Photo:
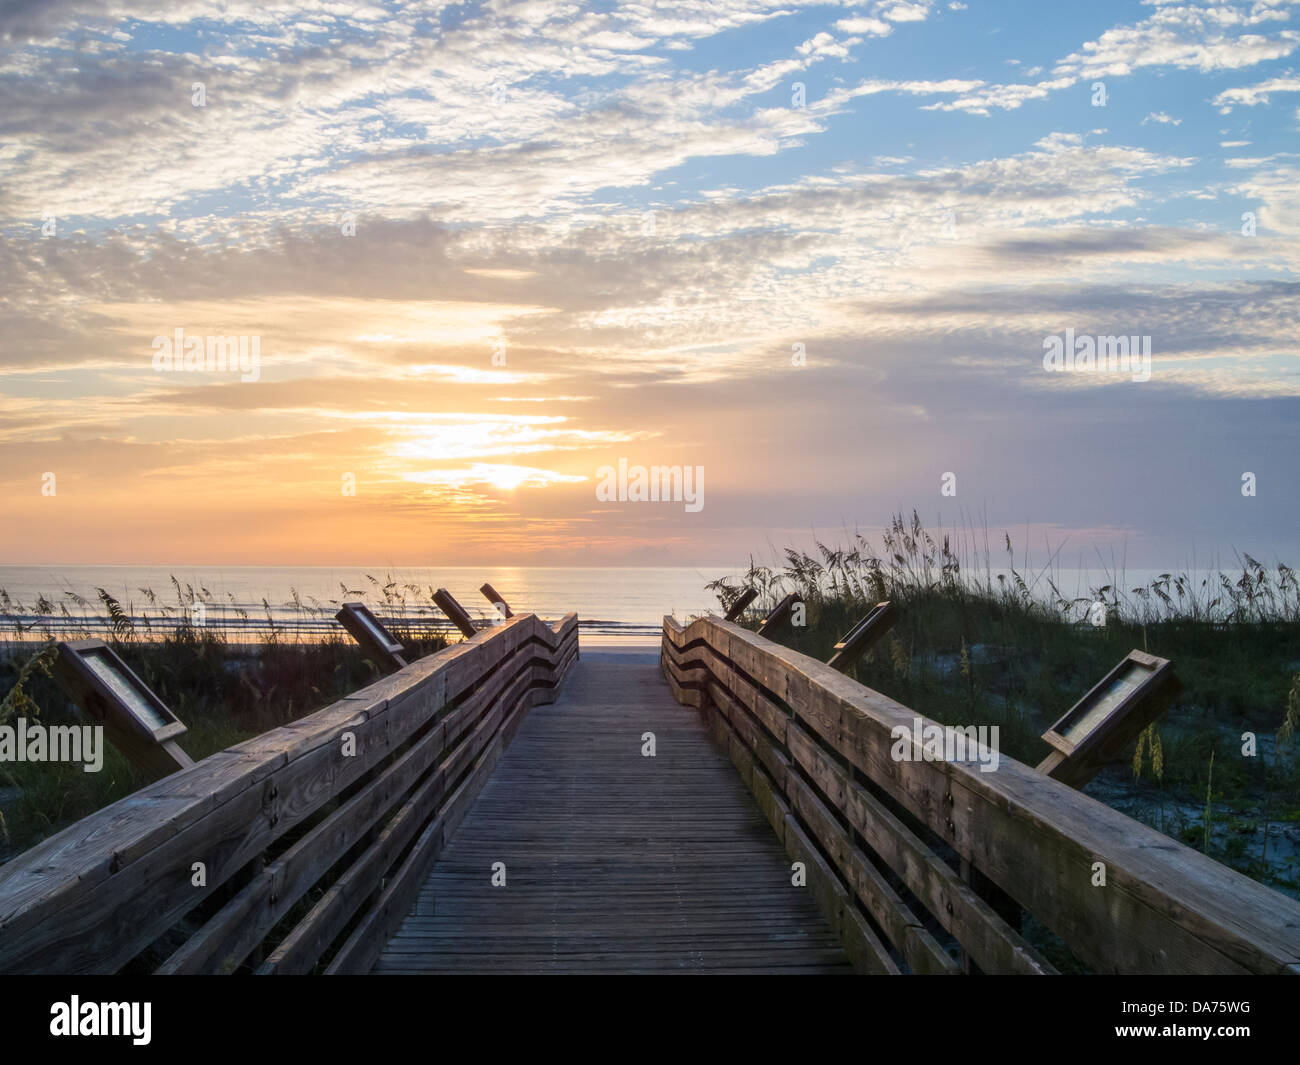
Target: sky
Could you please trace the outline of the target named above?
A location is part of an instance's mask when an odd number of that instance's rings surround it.
[[[973,524],[1046,558],[1122,552],[1130,566],[1189,566],[1244,550],[1265,561],[1300,557],[1297,261],[1300,257],[1300,2],[1040,2],[673,0],[650,2],[349,3],[342,0],[3,0],[0,20],[0,564],[724,565],[884,526],[893,512],[917,510],[926,524]],[[1051,337],[1128,337],[1151,354],[1144,372],[1045,365]],[[692,470],[699,502],[601,498],[618,463]],[[244,337],[248,359],[242,369],[168,364],[177,333],[183,338]]]

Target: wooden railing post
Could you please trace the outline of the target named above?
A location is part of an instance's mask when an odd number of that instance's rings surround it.
[[[342,626],[356,641],[367,659],[372,662],[382,674],[405,668],[407,663],[402,653],[403,646],[363,603],[353,603],[344,603],[335,616]]]
[[[897,613],[891,602],[885,601],[878,604],[842,638],[834,646],[835,654],[826,662],[830,667],[844,673],[881,638],[891,629],[896,621]]]
[[[803,600],[797,592],[791,592],[780,602],[764,620],[757,631],[757,635],[771,639],[789,624],[795,605],[803,605]]]
[[[468,640],[476,635],[477,631],[469,615],[453,596],[444,588],[438,588],[433,595],[433,599],[436,604]]]
[[[498,608],[500,614],[507,620],[514,616],[512,611],[509,606],[491,584],[485,582],[479,589],[484,596],[494,607]]]
[[[758,596],[757,590],[751,587],[743,590],[725,614],[724,621],[735,621],[743,612]]]
[[[176,742],[187,731],[186,726],[102,639],[60,642],[52,673],[53,679],[89,720],[100,725],[108,739],[135,765],[156,779],[190,767],[194,763]]]

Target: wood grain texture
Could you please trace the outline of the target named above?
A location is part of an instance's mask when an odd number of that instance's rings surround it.
[[[791,886],[790,860],[697,715],[676,705],[651,656],[644,664],[590,657],[575,668],[555,704],[533,709],[440,856],[404,919],[374,965],[375,973],[746,972],[852,972],[849,959],[806,888]],[[505,863],[506,885],[492,886],[492,865]],[[645,732],[655,733],[656,756],[641,755]]]
[[[766,770],[745,777],[758,804],[779,834],[788,801],[835,863],[847,886],[851,884],[865,908],[916,973],[953,972],[954,966],[862,850],[820,810],[821,800],[789,768],[792,759],[895,875],[927,906],[936,923],[951,933],[988,972],[1043,975],[1056,971],[946,864],[863,787],[849,779],[847,772],[788,713],[763,698],[762,690],[702,644],[685,653],[668,643],[663,656],[667,672],[703,685],[716,712],[722,715]],[[690,656],[708,665],[682,666],[678,660]]]
[[[920,714],[808,657],[717,618],[701,618],[685,626],[670,617],[664,621],[661,661],[674,696],[695,706],[708,703],[711,682],[733,695],[732,705],[753,709],[756,691],[771,706],[791,715],[782,724],[793,766],[817,787],[925,904],[939,907],[941,922],[1002,971],[1045,971],[1042,960],[1022,948],[1014,934],[943,872],[928,846],[844,771],[850,766],[1061,938],[1077,956],[1098,972],[1216,974],[1293,972],[1300,958],[1300,904],[1003,755],[996,772],[983,772],[973,763],[892,759],[892,728],[911,725]],[[1106,886],[1093,886],[1094,863],[1105,865]],[[804,794],[803,808],[812,819],[819,813]],[[825,843],[834,852],[843,842],[827,833]]]
[[[529,684],[548,698],[577,654],[577,616],[546,624],[530,613],[420,661],[312,715],[213,756],[94,813],[0,868],[0,972],[115,972],[273,846],[280,837],[344,794],[345,804],[306,834],[307,848],[291,849],[257,875],[198,934],[192,951],[179,950],[163,970],[227,971],[287,907],[285,899],[300,896],[333,859],[380,822],[435,753],[443,720],[447,748],[485,711],[513,670],[526,670]],[[466,741],[443,757],[452,777],[478,752]],[[408,742],[434,727],[433,739],[411,760],[399,753]],[[190,879],[193,862],[206,864],[207,885],[196,888]],[[380,860],[365,893],[378,890],[387,865]],[[421,826],[438,812],[433,805],[417,811]],[[399,761],[383,770],[377,787],[371,777],[397,755]],[[437,787],[424,790],[434,804],[444,793]],[[355,738],[355,753],[344,748],[348,732]]]

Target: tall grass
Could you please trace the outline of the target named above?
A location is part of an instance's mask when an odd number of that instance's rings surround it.
[[[428,646],[442,646],[456,632],[432,600],[435,589],[366,574],[361,588],[350,588],[340,581],[340,598],[323,600],[290,587],[288,600],[274,605],[265,596],[256,604],[239,603],[230,592],[224,601],[205,587],[182,582],[172,574],[170,592],[161,595],[151,587],[140,587],[125,601],[99,586],[91,599],[68,587],[53,595],[42,592],[26,603],[0,586],[0,634],[9,635],[9,644],[25,645],[46,640],[112,636],[115,640],[153,642],[193,631],[212,634],[228,642],[279,644],[316,642],[342,631],[333,617],[343,601],[363,601],[390,624],[393,634],[416,650]]]
[[[78,713],[48,675],[55,639],[101,636],[188,727],[179,744],[195,761],[321,708],[375,680],[380,674],[337,625],[319,632],[277,620],[264,598],[267,626],[259,644],[230,642],[223,627],[201,623],[204,614],[195,607],[215,602],[211,592],[173,579],[174,606],[147,588],[139,589],[147,606],[138,611],[99,587],[95,603],[70,591],[66,593],[77,614],[61,602],[64,617],[79,619],[81,628],[46,632],[44,645],[33,641],[33,627],[19,623],[12,654],[0,663],[0,722],[18,714],[54,723],[78,723]],[[101,772],[85,773],[81,766],[58,763],[0,763],[0,861],[30,846],[44,836],[140,788],[147,780],[110,745]],[[444,636],[403,620],[411,591],[371,579],[377,591],[368,596],[412,657],[420,657],[447,645]],[[335,612],[335,604],[301,603],[295,591],[293,600],[305,615]],[[11,620],[28,609],[0,590],[0,604]],[[50,616],[56,605],[42,595],[31,606]],[[346,598],[364,599],[362,592],[343,589]]]
[[[1148,583],[1125,589],[1124,569],[1101,563],[1105,580],[1091,587],[1089,596],[1062,595],[1055,556],[1036,570],[1024,559],[1018,568],[1010,534],[1003,533],[1005,564],[997,566],[986,535],[969,525],[930,533],[914,510],[909,518],[893,515],[877,549],[863,533],[852,533],[848,547],[830,546],[817,541],[817,555],[786,548],[782,567],[751,565],[745,578],[723,577],[706,585],[727,607],[746,585],[755,587],[769,604],[788,591],[798,591],[809,602],[849,602],[863,605],[883,600],[937,596],[947,603],[994,603],[1038,617],[1045,608],[1055,620],[1083,622],[1096,602],[1105,604],[1107,617],[1140,625],[1177,621],[1225,623],[1300,621],[1300,584],[1293,569],[1281,561],[1268,568],[1249,554],[1238,554],[1240,573],[1213,572],[1197,579],[1187,573],[1162,573]]]
[[[852,668],[856,679],[945,724],[998,724],[1002,751],[1032,766],[1049,752],[1041,733],[1133,648],[1171,659],[1185,692],[1142,741],[1151,771],[1140,777],[1141,749],[1133,762],[1105,770],[1086,790],[1258,878],[1291,890],[1300,889],[1300,774],[1287,742],[1300,721],[1300,592],[1293,569],[1281,562],[1270,568],[1243,553],[1238,574],[1160,574],[1146,584],[1126,587],[1122,570],[1111,570],[1084,596],[1067,598],[1051,565],[1036,569],[1017,559],[1009,533],[995,556],[986,533],[969,528],[930,533],[915,514],[893,517],[878,546],[859,534],[845,547],[817,543],[816,554],[786,549],[783,565],[752,565],[742,578],[721,578],[708,585],[726,609],[747,585],[761,593],[741,622],[753,627],[786,592],[798,591],[807,603],[806,626],[786,629],[779,640],[824,662],[838,639],[878,601],[893,600],[900,617],[890,634]],[[1243,733],[1259,737],[1258,756],[1244,756]],[[1096,602],[1105,604],[1105,625],[1093,625],[1087,619]],[[1270,823],[1279,826],[1269,847]],[[1291,843],[1284,853],[1278,833]]]

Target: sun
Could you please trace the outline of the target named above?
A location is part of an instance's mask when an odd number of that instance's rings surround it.
[[[413,471],[402,473],[404,479],[433,485],[450,485],[463,488],[484,486],[501,491],[513,491],[523,487],[545,487],[556,484],[581,482],[587,480],[586,476],[562,474],[556,471],[514,464],[472,463],[466,468]]]
[[[522,466],[502,465],[495,465],[483,470],[487,483],[502,491],[513,491],[519,488],[521,484],[533,478],[537,471]]]

